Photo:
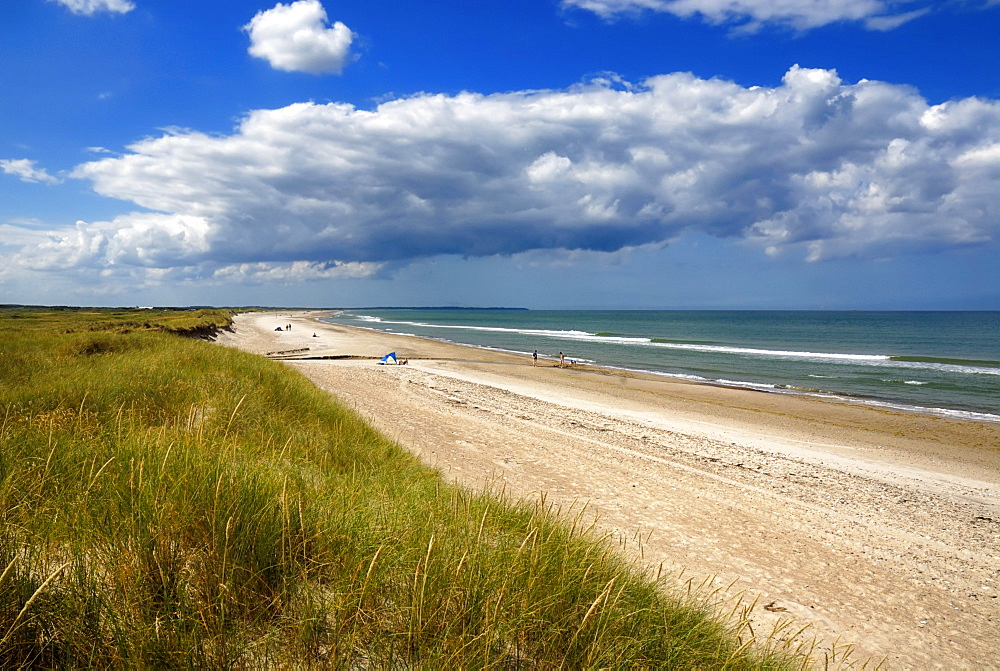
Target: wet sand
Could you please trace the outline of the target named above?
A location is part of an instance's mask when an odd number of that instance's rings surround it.
[[[742,596],[755,632],[765,636],[777,626],[784,639],[809,624],[798,640],[816,639],[816,660],[883,661],[887,668],[1000,668],[1000,424],[963,421],[804,397],[725,388],[582,367],[559,368],[558,363],[496,352],[315,322],[317,312],[248,313],[237,318],[235,333],[220,336],[219,343],[282,359],[452,480],[473,488],[500,487],[518,497],[541,497],[568,512],[582,508],[637,561],[720,587],[728,600]],[[376,361],[391,350],[410,361],[407,366],[377,366]],[[291,322],[292,331],[273,330]]]

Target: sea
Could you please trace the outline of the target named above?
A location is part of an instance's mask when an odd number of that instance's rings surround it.
[[[374,309],[340,309],[324,321],[527,355],[537,348],[540,358],[556,361],[563,352],[568,361],[699,382],[777,393],[824,397],[921,413],[1000,423],[1000,311],[637,311],[629,310],[597,311],[440,308]]]

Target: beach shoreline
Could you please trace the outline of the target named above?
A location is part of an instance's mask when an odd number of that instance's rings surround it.
[[[539,357],[558,361],[557,349],[565,352],[566,361],[622,374],[651,375],[716,386],[825,399],[951,418],[1000,423],[1000,399],[988,384],[1000,374],[1000,355],[985,335],[993,330],[988,320],[999,313],[947,313],[800,311],[624,311],[432,309],[399,309],[334,310],[324,321],[390,333],[403,333],[436,340],[523,355],[539,350]]]
[[[757,633],[785,621],[792,632],[805,624],[819,642],[816,654],[828,654],[839,645],[854,645],[853,659],[885,659],[888,667],[988,668],[1000,664],[993,644],[1000,624],[1000,426],[787,394],[764,393],[586,366],[560,368],[549,360],[532,367],[531,357],[319,322],[322,311],[281,312],[238,315],[234,333],[221,334],[219,343],[281,358],[450,479],[472,488],[498,487],[517,497],[541,497],[565,512],[586,505],[600,529],[617,540],[643,564],[693,576],[711,576],[712,583],[744,595]],[[407,366],[376,366],[376,361],[391,350],[410,361]],[[292,331],[273,330],[292,323]]]

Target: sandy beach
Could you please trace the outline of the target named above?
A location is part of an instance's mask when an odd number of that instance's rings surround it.
[[[882,662],[886,668],[1000,669],[1000,424],[961,421],[817,399],[710,386],[541,361],[533,368],[530,358],[316,322],[317,312],[275,312],[238,315],[234,332],[219,335],[220,344],[282,359],[453,481],[472,488],[501,487],[516,497],[539,497],[568,513],[581,510],[641,563],[721,588],[724,602],[742,598],[756,634],[766,636],[777,626],[784,638],[809,625],[799,639],[816,639],[814,655],[821,666],[825,655],[857,664]],[[404,366],[378,366],[376,360],[392,350],[410,363]]]

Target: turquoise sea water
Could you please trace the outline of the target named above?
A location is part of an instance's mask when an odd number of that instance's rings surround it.
[[[715,384],[733,385],[774,392],[840,397],[851,401],[988,421],[1000,421],[1000,312],[670,311],[557,311],[436,309],[358,309],[338,312],[330,322],[526,354],[537,348],[541,356],[556,358],[561,351],[570,359],[607,367],[641,371]]]

